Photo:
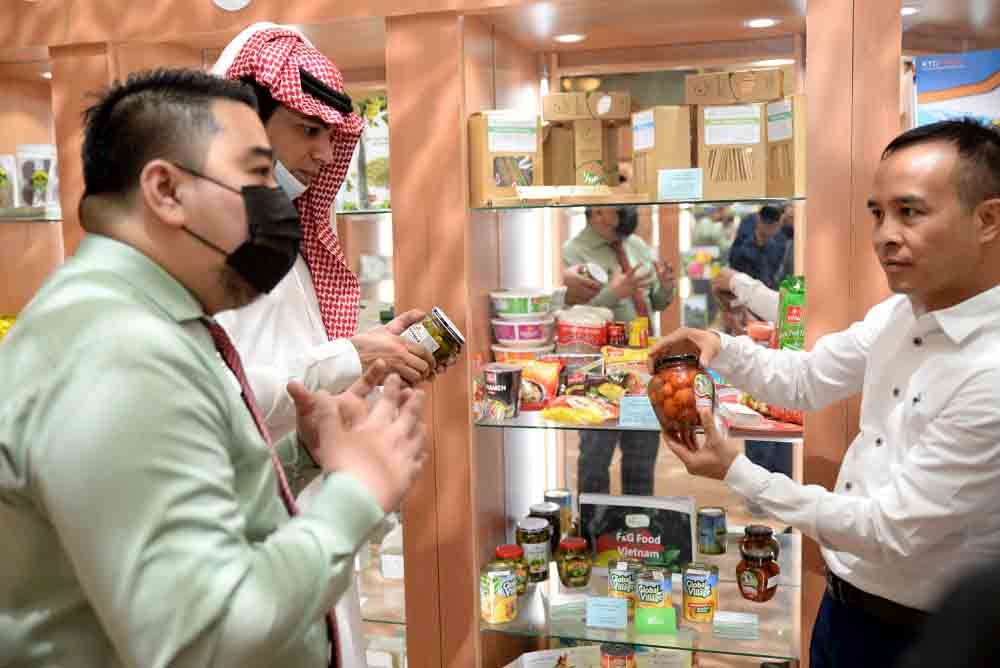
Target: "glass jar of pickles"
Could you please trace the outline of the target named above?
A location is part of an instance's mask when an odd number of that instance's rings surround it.
[[[517,595],[523,595],[527,592],[528,574],[528,564],[524,557],[524,551],[519,545],[513,544],[507,544],[496,547],[495,554],[498,561],[508,564],[515,574],[517,587]]]
[[[700,365],[697,357],[693,355],[662,356],[654,362],[654,375],[649,384],[647,392],[659,422],[665,431],[686,431],[701,425],[698,409],[714,410],[716,398],[714,383],[711,377]]]
[[[563,535],[561,517],[561,510],[559,506],[552,502],[544,502],[529,506],[529,516],[544,519],[549,522],[551,530],[550,543],[550,559],[555,558],[559,548],[560,541]]]
[[[465,343],[464,337],[460,331],[445,314],[441,308],[434,307],[429,315],[425,317],[423,321],[413,324],[403,332],[402,337],[427,349],[433,356],[439,367],[447,364],[450,358],[457,356],[461,351]]]
[[[517,544],[524,550],[524,557],[528,565],[528,582],[533,583],[548,581],[549,574],[551,526],[545,518],[527,517],[518,522],[516,530],[516,536]]]
[[[773,531],[770,527],[762,525],[750,525],[745,528],[745,534],[741,542],[740,549],[742,559],[737,568],[737,580],[741,594],[745,599],[755,602],[767,602],[775,596],[781,569],[777,561],[780,549],[779,543],[773,536]]]
[[[572,588],[582,588],[588,586],[592,569],[592,559],[585,539],[574,536],[569,536],[561,540],[557,560],[558,569],[560,580],[565,587]]]

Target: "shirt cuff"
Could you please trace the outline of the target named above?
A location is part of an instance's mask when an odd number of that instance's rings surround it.
[[[744,454],[740,454],[732,463],[724,480],[733,490],[750,500],[755,500],[769,485],[770,472],[749,460]]]
[[[749,297],[747,292],[753,288],[756,282],[753,278],[741,272],[735,272],[732,277],[730,283],[730,289],[737,297],[741,302],[746,303]]]
[[[314,347],[311,352],[311,357],[318,362],[319,377],[315,387],[310,387],[311,390],[323,389],[334,394],[344,391],[362,375],[363,369],[359,353],[349,339],[337,339]]]
[[[330,473],[325,477],[319,490],[309,504],[308,509],[302,514],[321,518],[329,529],[327,548],[332,552],[337,548],[337,535],[346,537],[357,546],[363,542],[384,518],[386,514],[377,503],[369,490],[355,477],[346,473]]]

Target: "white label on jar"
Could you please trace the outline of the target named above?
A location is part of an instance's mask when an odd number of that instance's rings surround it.
[[[535,118],[513,116],[504,114],[488,114],[487,121],[488,149],[490,153],[524,153],[533,154],[537,152],[537,122]]]
[[[549,566],[549,554],[550,546],[547,541],[543,543],[524,543],[520,546],[524,549],[524,557],[529,566],[529,572],[533,574],[538,574],[546,572]]]
[[[441,347],[438,343],[429,333],[422,323],[416,323],[408,328],[403,334],[403,338],[407,339],[423,347],[433,354]]]
[[[779,585],[781,576],[779,575],[772,576],[768,580],[767,589],[771,589],[775,588]]]
[[[404,580],[404,558],[402,555],[384,554],[381,557],[381,567],[382,575],[385,579],[392,580]]]

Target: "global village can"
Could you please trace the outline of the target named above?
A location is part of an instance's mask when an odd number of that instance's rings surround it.
[[[641,609],[665,609],[672,606],[671,595],[671,578],[670,573],[658,568],[647,568],[640,573],[636,585],[636,608]]]
[[[697,519],[699,552],[708,555],[720,555],[726,553],[727,522],[725,509],[721,507],[703,507],[698,510]]]
[[[683,606],[684,616],[687,621],[698,623],[709,623],[713,621],[718,602],[718,567],[711,565],[691,563],[684,568],[682,576],[683,594]]]
[[[613,560],[608,563],[608,597],[628,600],[628,618],[633,620],[635,611],[636,586],[639,574],[643,567],[640,561],[624,559],[622,560]]]

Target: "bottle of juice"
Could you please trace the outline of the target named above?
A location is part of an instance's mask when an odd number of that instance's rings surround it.
[[[805,326],[806,284],[804,276],[794,276],[790,275],[783,279],[780,285],[779,296],[779,302],[778,347],[784,349],[805,350]]]

